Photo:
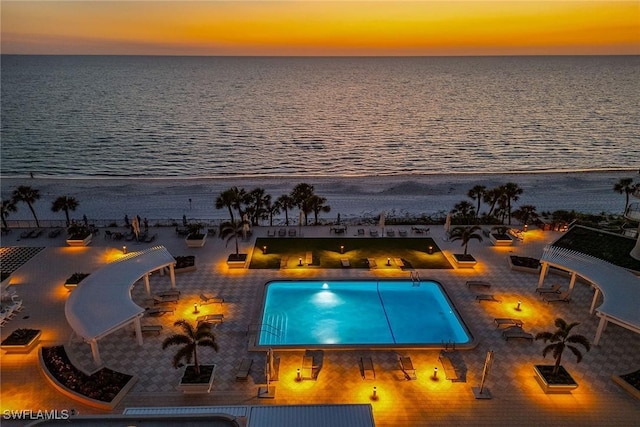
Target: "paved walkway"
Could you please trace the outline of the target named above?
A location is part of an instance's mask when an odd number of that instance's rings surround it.
[[[346,269],[228,270],[224,260],[230,251],[220,239],[209,238],[204,248],[191,249],[170,229],[153,230],[159,234],[154,244],[164,244],[173,255],[197,255],[197,271],[177,274],[177,285],[182,293],[175,314],[145,319],[145,323],[163,325],[161,335],[146,335],[142,346],[137,346],[132,330],[122,330],[99,340],[102,359],[109,368],[137,375],[140,379],[113,413],[120,413],[127,407],[152,406],[372,403],[377,427],[404,425],[559,425],[608,426],[634,425],[640,417],[640,402],[619,388],[610,377],[640,369],[640,336],[610,323],[598,347],[593,347],[579,365],[568,350],[562,361],[581,386],[569,395],[544,395],[533,376],[532,365],[553,362],[541,356],[543,342],[505,341],[493,323],[494,317],[518,317],[530,333],[552,330],[555,317],[582,323],[575,331],[593,340],[599,318],[588,314],[593,290],[585,284],[577,283],[571,303],[546,303],[535,293],[538,276],[510,270],[506,261],[509,254],[540,258],[542,248],[560,235],[553,232],[529,231],[524,241],[509,247],[492,247],[489,242],[471,241],[469,250],[480,262],[475,269],[419,270],[421,278],[441,281],[480,344],[473,350],[456,352],[454,361],[463,367],[465,382],[450,382],[439,373],[438,380],[431,379],[435,366],[442,371],[437,351],[419,350],[402,351],[411,357],[417,370],[417,381],[404,381],[398,366],[396,353],[389,351],[322,351],[323,363],[317,381],[294,381],[301,363],[303,351],[277,352],[280,363],[275,399],[257,399],[258,386],[264,384],[265,354],[248,351],[247,327],[258,319],[264,285],[269,280],[284,278],[338,278],[409,277],[409,273],[396,269]],[[2,329],[2,339],[18,327],[43,329],[42,344],[66,343],[74,359],[89,370],[93,367],[89,346],[74,339],[63,312],[68,292],[61,284],[74,272],[90,272],[119,256],[125,243],[131,251],[150,246],[107,240],[98,235],[89,249],[64,247],[64,237],[20,240],[18,231],[2,237],[2,247],[46,247],[15,270],[12,286],[24,300],[25,310]],[[224,304],[203,305],[199,314],[223,313],[225,321],[214,330],[221,349],[218,353],[203,349],[200,360],[217,364],[214,390],[207,396],[185,396],[175,389],[182,371],[171,368],[172,350],[162,351],[160,342],[175,330],[172,324],[178,318],[194,319],[193,306],[202,291],[224,297]],[[38,369],[37,350],[27,355],[1,355],[1,410],[75,409],[82,414],[100,413],[63,396],[46,383]],[[494,351],[494,364],[486,383],[493,399],[475,400],[471,388],[479,385],[485,357],[488,350]],[[503,302],[477,302],[475,296],[487,290],[466,288],[465,282],[472,279],[492,282],[491,292]],[[376,372],[376,381],[362,381],[357,361],[363,355],[371,356]],[[255,360],[248,382],[235,382],[235,367],[246,356]],[[430,235],[449,254],[460,250],[459,242],[445,242],[436,226]],[[153,291],[170,288],[169,277],[153,274],[150,285]],[[302,227],[303,235],[331,237],[329,227]],[[145,303],[144,285],[140,281],[133,289],[132,298],[141,305]],[[546,280],[568,286],[569,277],[551,276]],[[255,230],[254,237],[267,235],[266,227]],[[377,387],[378,400],[371,400],[373,386]],[[252,241],[241,245],[250,252]],[[514,310],[521,300],[521,311]]]

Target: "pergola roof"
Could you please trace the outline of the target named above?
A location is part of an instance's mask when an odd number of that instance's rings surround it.
[[[175,260],[165,247],[158,246],[137,252],[133,252],[111,263],[92,273],[72,292],[65,305],[65,315],[74,332],[86,340],[98,339],[116,330],[142,314],[145,310],[133,302],[131,298],[131,289],[135,283],[147,273],[174,264]]]
[[[544,249],[541,261],[560,268],[569,270],[586,279],[600,289],[603,295],[603,303],[595,310],[600,314],[617,320],[623,324],[631,326],[631,329],[640,330],[640,311],[637,304],[640,300],[640,279],[629,271],[592,256],[564,248],[548,246]]]

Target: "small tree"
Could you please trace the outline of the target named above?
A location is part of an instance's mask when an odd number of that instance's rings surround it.
[[[75,211],[78,206],[79,206],[79,202],[73,197],[69,196],[61,196],[56,198],[52,205],[51,210],[54,212],[64,211],[66,218],[66,222],[67,228],[70,224],[70,220],[69,211]]]
[[[484,238],[477,232],[482,228],[476,225],[475,226],[463,227],[456,227],[451,230],[450,236],[450,240],[453,241],[461,240],[461,246],[464,246],[464,255],[467,256],[468,245],[470,240],[475,239],[481,242]]]
[[[29,186],[19,186],[13,191],[12,196],[12,200],[15,202],[22,202],[26,203],[30,210],[35,220],[37,228],[41,226],[40,225],[33,206],[33,203],[39,199],[40,199],[40,194],[38,189],[35,189]]]
[[[582,353],[577,347],[571,344],[579,344],[585,348],[587,352],[591,349],[589,341],[585,336],[578,334],[570,335],[571,330],[580,324],[576,322],[569,324],[561,318],[555,319],[555,325],[558,329],[554,332],[541,332],[535,335],[536,340],[542,339],[545,343],[550,342],[543,350],[542,354],[544,358],[551,351],[555,361],[553,375],[557,375],[560,367],[563,351],[567,348],[577,357],[577,363],[580,363],[583,357]]]
[[[622,178],[614,185],[613,190],[620,194],[625,194],[626,199],[625,202],[625,207],[624,212],[626,213],[629,203],[629,195],[633,193],[640,184],[633,184],[633,178]]]
[[[250,222],[242,220],[244,221],[227,222],[221,223],[219,233],[220,238],[226,241],[226,246],[228,246],[229,242],[235,239],[235,253],[237,257],[239,254],[239,248],[238,237],[242,236],[244,231],[244,227]]]
[[[205,322],[199,323],[195,329],[190,323],[183,319],[175,321],[174,326],[180,326],[184,333],[182,334],[175,334],[168,337],[162,342],[162,350],[174,345],[182,345],[173,358],[172,365],[176,369],[181,366],[181,361],[184,359],[186,363],[191,363],[192,358],[194,363],[194,370],[196,374],[200,374],[200,366],[198,361],[197,346],[213,348],[217,353],[218,349],[218,345],[215,340],[215,336],[211,331],[210,325]]]
[[[7,200],[3,200],[0,206],[0,213],[2,222],[2,226],[6,229],[8,229],[8,225],[6,221],[6,219],[9,215],[12,212],[16,212],[17,210],[16,204],[14,200],[9,199]]]

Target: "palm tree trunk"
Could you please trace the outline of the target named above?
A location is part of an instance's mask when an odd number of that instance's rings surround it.
[[[239,254],[238,236],[238,235],[239,234],[235,233],[235,242],[236,256],[240,255]]]
[[[561,362],[562,354],[560,354],[556,360],[553,371],[552,370],[553,375],[557,375],[558,374]]]
[[[231,223],[234,223],[234,217],[232,209],[230,205],[227,205],[228,210],[230,215],[231,221]]]
[[[68,228],[70,224],[70,220],[69,213],[68,209],[65,209],[66,220],[66,224]]]
[[[3,214],[1,218],[3,226],[6,229],[8,229],[8,227],[5,216]]]
[[[288,210],[285,206],[285,225],[288,226],[289,224]]]
[[[39,229],[40,225],[34,209],[31,203],[27,203],[30,210],[31,211],[36,223],[36,225]]]
[[[195,373],[199,375],[200,373],[200,369],[197,354],[197,344],[195,345],[194,346],[193,354],[194,358],[194,369]]]

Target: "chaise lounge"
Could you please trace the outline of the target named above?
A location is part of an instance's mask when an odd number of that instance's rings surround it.
[[[494,318],[494,324],[495,322],[497,329],[501,326],[516,326],[522,328],[523,324],[522,320],[511,318]]]
[[[410,380],[417,380],[416,371],[409,356],[398,356],[398,360],[400,365],[400,369],[401,369],[404,375],[405,379]]]
[[[497,299],[493,294],[482,294],[476,296],[476,300],[479,302],[484,301],[496,302],[501,303],[501,300]]]
[[[516,339],[525,339],[531,342],[534,340],[534,336],[531,334],[526,332],[520,327],[516,326],[512,326],[504,330],[502,334],[505,340]]]
[[[571,299],[570,293],[568,292],[562,292],[564,293],[556,294],[552,294],[546,295],[542,298],[548,303],[553,302],[564,302],[569,303]]]
[[[450,358],[445,352],[441,351],[439,355],[439,359],[443,368],[445,372],[445,379],[452,381],[458,381],[459,377],[457,372]]]
[[[558,284],[554,284],[553,286],[547,287],[542,287],[536,288],[536,292],[540,294],[551,293],[560,293],[560,288],[562,287]]]
[[[360,367],[361,375],[363,380],[375,380],[376,376],[375,375],[375,371],[373,363],[371,357],[360,357]]]
[[[236,371],[236,381],[247,381],[248,377],[249,376],[251,367],[253,363],[253,359],[247,358],[243,358],[238,367]]]

